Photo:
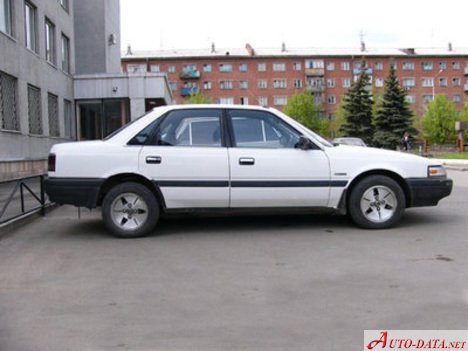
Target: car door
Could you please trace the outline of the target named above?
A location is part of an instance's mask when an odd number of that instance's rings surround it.
[[[229,207],[229,175],[228,156],[222,131],[222,111],[218,109],[204,109],[175,109],[162,119],[157,128],[150,145],[143,146],[139,156],[139,166],[142,173],[150,177],[159,188],[164,198],[165,204],[168,209],[218,207]]]
[[[230,201],[230,207],[304,207],[327,206],[329,198],[330,169],[328,159],[324,151],[319,148],[304,150],[296,147],[301,134],[277,116],[266,111],[231,109],[228,113],[229,122],[233,147],[228,149],[229,155],[231,184]]]

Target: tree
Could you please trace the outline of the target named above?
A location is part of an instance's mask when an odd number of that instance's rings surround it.
[[[457,113],[453,103],[448,100],[446,96],[442,94],[438,94],[432,102],[427,106],[427,110],[422,119],[423,136],[432,144],[442,144],[451,143],[456,140],[455,123],[457,117]]]
[[[343,99],[344,103],[343,107],[345,111],[345,122],[340,129],[345,136],[354,137],[358,137],[364,140],[367,144],[371,144],[373,139],[374,129],[372,121],[372,105],[373,107],[372,95],[368,88],[370,83],[369,77],[366,71],[364,62],[362,63],[362,67],[361,73],[358,78],[348,90]]]
[[[211,98],[203,94],[200,90],[196,90],[194,93],[193,91],[184,99],[184,104],[211,104]]]
[[[295,94],[288,99],[288,103],[283,110],[284,113],[295,119],[302,124],[312,130],[320,134],[327,134],[329,121],[322,117],[322,113],[320,105],[315,104],[311,93],[307,91],[303,91],[303,92]]]
[[[412,121],[413,115],[406,100],[406,91],[400,86],[396,76],[394,66],[391,64],[389,74],[385,82],[385,86],[382,100],[376,114],[375,123],[374,145],[389,149],[394,149],[400,144],[405,131],[411,135],[417,133],[412,126]]]
[[[345,111],[343,107],[343,101],[341,101],[338,106],[334,113],[334,118],[330,120],[329,125],[329,132],[331,137],[335,138],[344,136],[344,132],[340,129],[345,122]]]

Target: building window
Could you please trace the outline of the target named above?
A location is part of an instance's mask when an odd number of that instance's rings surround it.
[[[459,70],[460,68],[460,62],[458,62],[454,61],[453,63],[452,61],[452,69],[455,70]]]
[[[258,99],[258,104],[262,106],[268,106],[268,97],[263,96],[259,96]]]
[[[350,69],[350,63],[348,62],[341,62],[341,70],[345,71],[349,71]]]
[[[293,70],[296,71],[300,71],[302,69],[301,64],[300,62],[293,62]]]
[[[457,94],[453,95],[453,102],[458,103],[462,102],[461,101],[461,95]]]
[[[326,70],[329,71],[333,71],[335,69],[335,65],[334,62],[327,62],[326,66]]]
[[[285,79],[274,79],[273,82],[273,88],[282,89],[287,87],[287,80]]]
[[[74,122],[72,118],[72,105],[71,101],[64,99],[64,108],[63,106],[64,112],[64,129],[65,137],[70,138],[74,138]]]
[[[431,103],[429,102],[433,101],[433,95],[431,94],[426,94],[422,96],[423,102],[426,103]]]
[[[234,104],[234,98],[232,97],[220,97],[219,99],[219,103],[222,104]]]
[[[431,70],[433,69],[433,65],[432,61],[426,61],[428,62],[423,62],[421,63],[422,69],[422,70],[426,71]]]
[[[285,71],[285,63],[273,63],[273,71]]]
[[[241,80],[239,83],[240,90],[241,89],[248,89],[248,81],[246,80]]]
[[[248,97],[240,97],[240,104],[243,105],[248,105],[249,103]]]
[[[62,66],[62,70],[67,73],[70,73],[70,40],[66,36],[62,34],[61,41],[61,46]]]
[[[461,85],[461,81],[460,78],[452,78],[452,85],[455,86],[459,86]]]
[[[406,95],[406,100],[409,104],[413,104],[416,102],[416,98],[415,95]]]
[[[222,72],[232,72],[232,64],[219,64],[219,71]]]
[[[12,35],[12,17],[11,4],[11,0],[0,0],[0,31],[1,31],[9,35]]]
[[[287,104],[287,96],[274,96],[274,105],[278,105],[283,106]]]
[[[257,68],[259,72],[265,72],[266,70],[266,63],[258,63]]]
[[[330,104],[334,104],[332,105],[336,104],[336,96],[334,95],[329,95],[327,98],[327,103]]]
[[[220,89],[226,90],[229,89],[233,89],[233,81],[231,80],[224,80],[220,81]]]
[[[376,62],[374,65],[375,70],[378,71],[382,71],[383,69],[383,63],[381,62]]]
[[[157,73],[161,72],[160,71],[160,65],[158,64],[151,64],[150,67],[150,72]]]
[[[208,72],[206,73],[212,72],[212,65],[210,64],[203,64],[203,72]]]
[[[335,83],[336,83],[334,78],[330,79],[327,79],[327,87],[329,88],[333,88],[335,87]]]
[[[422,87],[433,87],[433,78],[422,78]]]
[[[439,62],[439,69],[442,70],[446,70],[447,68],[447,63],[445,62]]]
[[[295,79],[294,82],[294,88],[299,89],[303,87],[303,83],[301,79]]]
[[[212,82],[210,81],[204,81],[203,86],[204,90],[211,90],[212,88]]]
[[[261,80],[258,80],[258,88],[262,89],[266,89],[267,87],[267,80],[263,79],[259,79]]]
[[[239,66],[239,71],[242,72],[247,72],[248,68],[248,65],[245,63],[240,63]]]
[[[415,66],[413,62],[404,62],[402,65],[402,69],[405,70],[414,70]]]
[[[176,69],[175,65],[169,65],[168,68],[168,73],[175,73]]]
[[[127,72],[130,73],[145,73],[147,70],[147,65],[145,64],[128,64],[127,67]]]
[[[0,71],[0,109],[1,129],[7,130],[20,131],[20,125],[17,110],[17,79],[7,74]]]
[[[378,87],[383,87],[384,85],[384,79],[382,78],[376,78],[375,81],[375,86]]]
[[[442,87],[447,87],[448,83],[448,79],[444,77],[440,77],[439,80],[439,86]]]
[[[50,20],[46,19],[45,22],[45,55],[46,61],[55,65],[56,63],[55,37],[55,26]]]
[[[60,3],[63,8],[68,12],[69,10],[69,0],[59,0]]]
[[[306,60],[305,63],[305,67],[308,69],[323,69],[324,67],[324,61],[322,60]]]
[[[37,52],[37,47],[36,42],[37,38],[36,21],[37,23],[36,14],[36,9],[33,5],[28,2],[25,2],[24,11],[25,9],[25,37],[26,47],[30,50]]]
[[[48,113],[49,131],[49,135],[54,137],[58,137],[60,136],[58,107],[58,97],[55,95],[49,93],[48,96]]]
[[[342,79],[342,87],[345,88],[349,88],[351,85],[351,79],[347,78],[343,78],[345,79]]]
[[[171,91],[173,91],[177,90],[177,82],[175,81],[169,81],[169,86]]]
[[[415,85],[415,79],[413,78],[404,78],[403,77],[402,82],[403,87],[414,87]]]
[[[39,135],[43,134],[42,124],[41,101],[41,94],[40,89],[30,85],[29,84],[27,89],[28,93],[28,108],[29,130],[29,134]]]

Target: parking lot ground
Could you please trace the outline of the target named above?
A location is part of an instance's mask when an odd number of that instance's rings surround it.
[[[449,171],[455,182],[454,193],[436,207],[408,209],[398,227],[389,230],[373,231],[356,228],[346,217],[318,216],[293,216],[209,218],[178,218],[162,220],[153,236],[130,240],[116,239],[106,233],[98,212],[83,211],[79,220],[76,208],[64,206],[0,239],[0,351],[125,350],[295,350],[357,350],[363,346],[363,329],[468,329],[468,172]]]

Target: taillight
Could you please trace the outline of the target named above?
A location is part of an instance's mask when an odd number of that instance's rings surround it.
[[[51,172],[55,172],[56,168],[56,155],[54,154],[49,154],[48,159],[48,171]]]

